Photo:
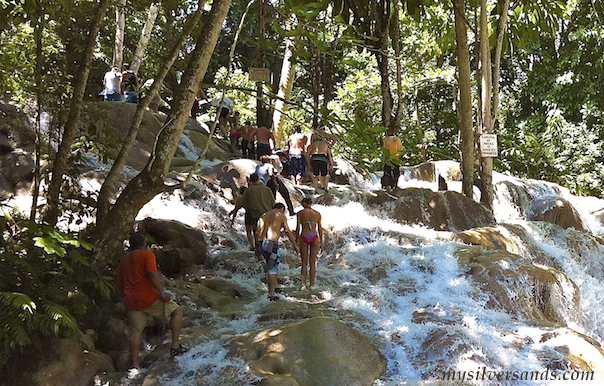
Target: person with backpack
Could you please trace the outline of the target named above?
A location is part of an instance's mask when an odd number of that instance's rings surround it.
[[[134,71],[130,70],[128,63],[124,63],[123,66],[121,87],[124,95],[124,101],[132,103],[138,103],[138,92],[139,90],[137,77]]]

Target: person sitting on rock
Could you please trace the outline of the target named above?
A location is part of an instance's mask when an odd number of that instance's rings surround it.
[[[275,293],[275,289],[278,281],[277,274],[280,261],[279,246],[279,239],[282,229],[286,232],[295,249],[296,253],[299,253],[299,249],[295,239],[287,224],[287,219],[285,215],[285,205],[281,203],[276,203],[272,210],[264,214],[259,221],[258,249],[266,261],[267,267],[269,298],[270,301],[279,300]]]
[[[130,351],[134,369],[139,367],[139,355],[142,343],[143,330],[146,326],[149,316],[153,316],[165,321],[169,315],[171,319],[172,343],[170,351],[171,357],[183,354],[187,349],[179,343],[183,320],[183,309],[173,301],[163,286],[157,269],[155,255],[147,249],[146,239],[142,233],[134,233],[130,238],[130,246],[131,254],[122,259],[118,267],[116,285],[117,293],[124,293],[124,303],[127,311],[130,324]]]

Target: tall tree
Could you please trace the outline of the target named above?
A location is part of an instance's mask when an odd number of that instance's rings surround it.
[[[117,66],[120,70],[123,63],[124,40],[125,32],[125,16],[126,0],[118,0],[116,7],[116,30],[114,44],[114,49],[113,66]]]
[[[150,39],[152,30],[155,24],[156,19],[158,14],[158,8],[156,4],[152,3],[149,8],[148,15],[140,37],[131,63],[130,68],[134,73],[138,73],[139,68],[141,64],[146,47]]]
[[[62,140],[53,163],[52,174],[52,178],[48,188],[47,203],[45,218],[50,224],[55,224],[59,215],[59,198],[65,172],[70,151],[76,137],[78,127],[81,115],[83,101],[86,85],[90,72],[90,65],[96,44],[97,37],[102,21],[105,16],[110,0],[100,0],[91,23],[84,52],[79,65],[79,69],[75,76],[75,84],[68,119],[64,129]]]
[[[473,198],[474,168],[474,141],[472,119],[471,80],[469,49],[467,35],[467,27],[465,15],[465,0],[452,0],[454,9],[457,47],[456,51],[457,55],[457,67],[459,92],[458,115],[460,131],[461,145],[461,170],[463,175],[462,188],[462,193],[468,197]]]
[[[128,183],[103,221],[95,227],[92,237],[93,241],[96,246],[94,263],[99,268],[104,267],[111,259],[116,251],[120,249],[123,238],[131,231],[137,214],[146,203],[165,188],[164,181],[186,124],[193,102],[201,85],[223,24],[231,4],[231,0],[215,0],[198,37],[195,48],[183,75],[180,88],[175,97],[172,108],[163,127],[158,135],[154,149],[147,164],[139,174]]]
[[[110,205],[110,201],[113,197],[114,193],[115,184],[130,153],[135,141],[147,107],[154,96],[160,91],[163,81],[175,62],[186,40],[190,35],[192,30],[200,21],[203,10],[201,6],[190,18],[184,28],[179,39],[165,58],[163,66],[155,77],[153,84],[146,94],[148,94],[138,103],[136,111],[132,119],[131,126],[122,146],[121,150],[105,180],[99,193],[97,208],[97,222],[102,222],[109,210]]]

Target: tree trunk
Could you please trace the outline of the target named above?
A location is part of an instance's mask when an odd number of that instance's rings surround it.
[[[115,44],[113,62],[113,66],[117,66],[120,70],[122,68],[123,60],[124,39],[125,29],[125,14],[126,0],[119,0],[116,9],[116,27]]]
[[[102,21],[105,16],[110,0],[100,0],[96,10],[95,15],[92,21],[83,57],[80,64],[78,73],[75,78],[74,92],[71,101],[70,111],[67,122],[65,126],[63,137],[54,161],[52,172],[52,179],[49,185],[47,201],[47,211],[45,217],[46,221],[52,225],[56,224],[59,213],[58,208],[59,199],[63,178],[71,148],[76,136],[82,109],[82,104],[86,86],[90,71],[90,65],[96,45],[96,40]]]
[[[319,128],[321,125],[322,119],[320,119],[320,110],[319,110],[321,90],[321,71],[320,62],[321,52],[315,45],[311,40],[309,46],[311,58],[311,66],[310,70],[312,82],[313,108],[313,119],[312,126],[313,130]]]
[[[463,194],[473,199],[474,165],[474,144],[472,122],[471,89],[471,81],[469,51],[467,36],[467,27],[465,23],[465,0],[452,0],[454,8],[456,37],[457,45],[457,63],[459,92],[458,117],[460,129],[461,145],[461,167],[463,176],[462,187]]]
[[[490,46],[487,16],[488,12],[487,4],[486,0],[480,0],[480,65],[481,96],[480,100],[481,106],[481,117],[479,127],[479,135],[492,133],[491,99],[492,91],[492,70],[490,56]],[[492,210],[493,208],[494,190],[492,181],[493,161],[492,157],[483,157],[480,154],[481,160],[481,168],[480,172],[481,184],[481,203],[488,208]]]
[[[285,44],[285,49],[281,71],[278,94],[278,98],[275,103],[275,111],[273,115],[273,125],[275,138],[277,143],[281,143],[283,136],[284,114],[287,110],[292,91],[295,78],[295,72],[296,68],[295,64],[291,62],[292,53],[292,49],[294,45],[294,38],[286,38]]]
[[[42,47],[43,19],[43,13],[42,4],[37,2],[37,23],[34,30],[34,34],[36,42],[36,64],[34,72],[36,101],[35,141],[35,156],[34,179],[34,185],[32,195],[32,205],[30,213],[30,220],[35,222],[37,215],[37,205],[40,186],[41,173],[40,169],[41,165],[41,144],[42,140],[41,135],[41,124],[42,104],[41,100],[42,88],[42,66],[43,62]]]
[[[151,4],[149,9],[148,16],[143,29],[130,66],[130,69],[136,74],[138,73],[146,47],[150,39],[152,30],[155,24],[156,19],[158,14],[158,9],[155,4]]]
[[[257,82],[257,100],[256,115],[257,125],[269,127],[272,122],[269,115],[270,111],[267,107],[264,99],[263,86],[263,82]],[[265,32],[266,18],[266,7],[265,0],[260,0],[258,3],[258,32],[259,36],[264,36]],[[259,68],[266,68],[266,48],[260,45],[258,53]]]
[[[392,121],[393,98],[390,87],[389,74],[389,56],[388,51],[390,19],[390,0],[372,0],[372,14],[375,25],[374,35],[379,39],[375,43],[375,49],[374,53],[376,58],[381,80],[381,88],[383,100],[382,115],[382,120],[384,127],[391,127]]]
[[[200,6],[196,13],[192,15],[184,27],[180,38],[167,56],[162,67],[154,79],[154,83],[148,91],[146,96],[139,102],[128,133],[118,156],[114,162],[111,169],[102,186],[99,195],[97,209],[97,222],[102,221],[106,215],[110,206],[109,202],[114,194],[114,186],[130,153],[136,139],[138,131],[144,116],[147,106],[156,93],[160,91],[164,78],[168,73],[179,54],[181,49],[192,30],[199,22],[204,9]]]
[[[400,128],[400,124],[402,120],[402,93],[403,95],[402,78],[401,53],[400,46],[400,37],[401,33],[400,28],[400,13],[399,0],[393,0],[394,8],[394,24],[393,29],[394,33],[392,38],[395,55],[396,69],[397,95],[397,102],[396,109],[392,126],[398,131]],[[422,126],[418,114],[418,127]],[[425,149],[424,151],[423,157],[425,162]]]
[[[136,216],[142,207],[156,195],[164,189],[164,180],[168,172],[170,163],[175,153],[191,109],[194,100],[201,84],[230,6],[231,0],[215,0],[210,13],[198,37],[196,46],[193,52],[182,79],[180,90],[175,96],[173,106],[164,126],[158,136],[153,151],[147,164],[144,168],[125,188],[103,222],[96,227],[93,233],[92,240],[96,246],[94,264],[97,269],[103,269],[121,247],[123,238],[132,230]]]

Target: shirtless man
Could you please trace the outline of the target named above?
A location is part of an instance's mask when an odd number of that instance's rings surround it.
[[[277,274],[280,261],[279,246],[279,239],[282,229],[284,229],[293,245],[296,253],[300,252],[294,236],[290,230],[287,223],[287,219],[285,215],[285,205],[281,203],[276,203],[272,210],[266,213],[260,218],[259,223],[258,249],[266,261],[268,278],[269,300],[272,301],[280,299],[275,295],[275,290],[277,283]]]
[[[316,273],[316,258],[319,250],[323,245],[323,230],[321,224],[321,214],[317,211],[311,208],[312,202],[311,197],[305,197],[302,201],[302,205],[304,209],[297,213],[297,225],[295,233],[298,238],[300,251],[302,262],[301,274],[302,290],[306,289],[308,267],[310,267],[310,280],[309,287],[313,287]]]
[[[240,130],[242,139],[241,144],[242,156],[249,159],[255,159],[255,148],[253,138],[253,133],[256,128],[252,126],[250,121],[246,121],[244,126],[242,126]]]
[[[305,173],[306,160],[304,156],[307,144],[307,137],[301,133],[301,129],[298,125],[295,129],[295,133],[290,136],[288,140],[289,144],[289,154],[290,174],[293,182],[300,185],[302,177]]]
[[[306,155],[307,159],[307,166],[313,171],[313,184],[316,191],[318,188],[318,182],[320,182],[322,188],[328,191],[329,171],[333,170],[333,166],[334,164],[331,152],[328,143],[319,136],[316,136],[312,144],[309,145]]]
[[[272,150],[270,150],[276,146],[276,141],[274,135],[271,130],[264,126],[257,128],[252,135],[256,138],[257,142],[256,156],[259,158],[263,155],[271,155]],[[271,148],[270,142],[272,139],[273,147]]]

